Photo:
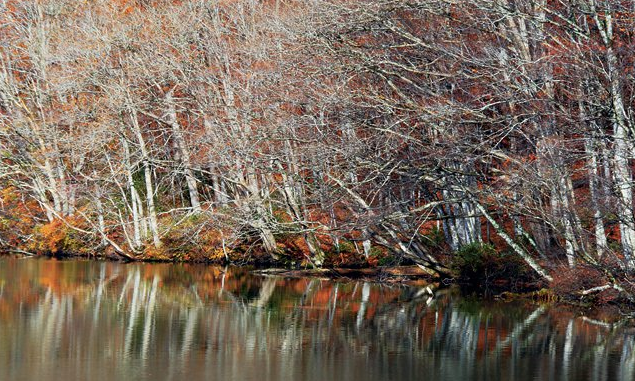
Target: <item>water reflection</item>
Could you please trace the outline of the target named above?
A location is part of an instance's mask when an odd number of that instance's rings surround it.
[[[449,292],[432,297],[422,289],[400,286],[382,286],[366,283],[339,283],[315,279],[288,279],[254,276],[240,270],[197,266],[102,263],[98,262],[0,259],[0,380],[208,380],[225,379],[248,380],[396,380],[405,379],[464,380],[565,380],[569,379],[630,380],[635,376],[635,332],[625,321],[610,324],[557,309],[519,303],[484,303],[462,298]]]

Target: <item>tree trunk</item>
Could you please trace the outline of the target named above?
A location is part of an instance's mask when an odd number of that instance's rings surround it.
[[[635,247],[635,217],[633,213],[633,181],[629,159],[631,152],[631,145],[628,132],[629,131],[628,118],[624,105],[617,57],[613,49],[613,34],[612,13],[610,9],[604,10],[604,20],[601,21],[598,12],[595,8],[595,0],[590,2],[592,14],[606,48],[605,54],[607,63],[607,72],[610,83],[610,90],[612,103],[613,121],[613,132],[614,146],[613,163],[614,169],[613,174],[618,195],[617,213],[619,220],[620,235],[623,253],[627,268],[632,269],[635,265],[633,258]]]
[[[548,281],[550,282],[554,279],[525,251],[525,250],[513,241],[513,240],[495,220],[488,212],[484,206],[477,202],[474,203],[476,207],[490,223],[499,236],[535,271],[541,276]]]
[[[133,241],[134,249],[138,249],[142,244],[142,239],[145,239],[145,229],[141,230],[141,221],[143,217],[143,210],[140,197],[137,190],[136,190],[132,174],[132,167],[130,157],[130,151],[128,143],[125,137],[122,138],[122,143],[124,154],[124,163],[127,183],[131,199],[131,209],[133,221]]]
[[[189,149],[179,122],[174,99],[173,94],[174,89],[172,89],[166,93],[166,100],[168,107],[168,121],[172,129],[174,139],[178,148],[189,193],[191,207],[194,212],[199,213],[202,211],[199,199],[199,195],[196,178],[192,169],[191,156]]]
[[[136,109],[132,106],[130,106],[130,115],[133,128],[135,134],[142,154],[142,162],[144,173],[144,178],[146,190],[146,198],[148,215],[149,225],[153,240],[153,244],[157,248],[161,247],[162,243],[159,236],[159,232],[158,223],[154,198],[154,188],[152,178],[152,170],[149,155],[145,141],[142,134],[140,126],[138,122],[138,117]]]

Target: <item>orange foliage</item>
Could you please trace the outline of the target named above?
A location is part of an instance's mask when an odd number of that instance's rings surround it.
[[[44,248],[50,253],[55,254],[59,252],[63,245],[63,241],[67,234],[67,228],[61,220],[54,220],[54,221],[44,225],[40,228],[41,238],[40,244]]]

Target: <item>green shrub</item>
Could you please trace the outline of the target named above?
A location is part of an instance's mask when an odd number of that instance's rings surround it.
[[[491,285],[497,283],[505,282],[508,288],[515,288],[514,285],[519,282],[528,281],[531,273],[521,258],[514,254],[497,251],[494,246],[488,244],[478,243],[474,243],[461,247],[453,256],[450,266],[455,275],[461,282],[476,285]]]
[[[496,249],[491,245],[479,243],[473,243],[461,247],[458,251],[454,253],[451,264],[451,268],[459,278],[468,279],[479,278],[485,270],[486,264],[492,256],[496,256]]]

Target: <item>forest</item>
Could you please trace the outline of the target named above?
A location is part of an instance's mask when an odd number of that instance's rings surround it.
[[[635,149],[635,1],[605,0],[116,0],[0,0],[0,247],[3,252],[37,255],[103,257],[137,260],[218,262],[292,267],[379,266],[412,263],[436,275],[501,280],[547,285],[561,293],[584,295],[610,290],[608,297],[635,300],[635,220],[633,208],[633,162]]]

